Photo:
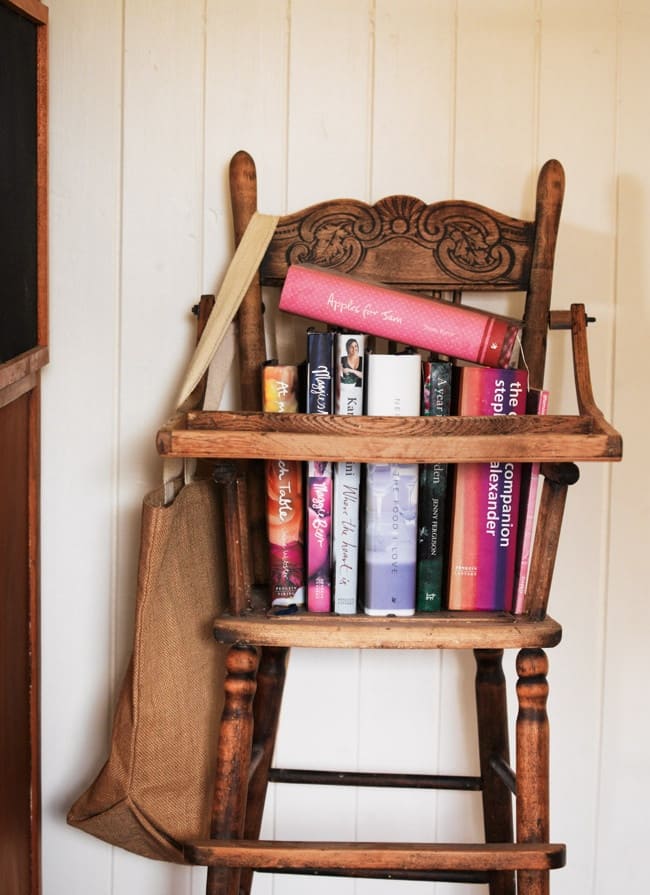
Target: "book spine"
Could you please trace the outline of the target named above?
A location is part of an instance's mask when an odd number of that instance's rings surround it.
[[[267,521],[270,558],[270,593],[272,606],[303,605],[305,572],[303,555],[304,541],[304,517],[302,487],[302,462],[290,460],[265,460]],[[263,367],[263,411],[280,413],[297,411],[298,370],[296,366],[285,366],[269,363]]]
[[[360,538],[361,463],[341,462],[334,466],[333,530],[333,569],[334,611],[339,614],[355,614],[357,610]],[[337,333],[335,349],[335,413],[354,416],[363,414],[365,334],[351,334]]]
[[[307,610],[313,612],[329,612],[331,608],[332,512],[333,479],[331,462],[321,461],[307,461],[307,516],[306,539],[307,575]],[[331,414],[333,401],[333,333],[309,331],[307,338],[307,413]]]
[[[367,464],[366,485],[364,610],[366,614],[383,616],[390,615],[406,616],[415,614],[418,464]],[[418,354],[394,355],[371,355],[368,359],[367,411],[369,415],[400,416],[419,416],[420,402],[420,372],[421,360]]]
[[[437,611],[442,608],[445,577],[448,464],[434,463],[421,465],[419,469],[417,577],[416,611]],[[451,402],[451,381],[452,367],[450,363],[441,361],[427,361],[423,363],[422,396],[422,415],[437,416],[449,414]]]
[[[534,528],[540,471],[540,462],[522,465],[519,525],[518,552],[516,564],[516,580],[515,595],[512,609],[515,614],[521,614],[524,608]],[[531,389],[529,392],[526,413],[544,415],[548,412],[549,393],[545,390]]]
[[[448,608],[455,610],[510,610],[513,598],[517,527],[521,466],[515,462],[496,462],[459,464],[456,473],[452,529]],[[483,415],[521,414],[525,412],[527,373],[520,370],[497,371],[478,367],[461,369],[459,393],[459,414],[476,416]]]
[[[494,367],[507,367],[520,329],[519,323],[477,309],[440,300],[421,297],[309,265],[290,265],[280,297],[280,309],[356,331],[361,331],[439,353]]]

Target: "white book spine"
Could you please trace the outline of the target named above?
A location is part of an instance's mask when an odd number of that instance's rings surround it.
[[[414,614],[416,591],[417,526],[418,464],[394,464],[368,464],[366,479],[364,612],[369,615],[386,616],[408,616]],[[418,354],[402,355],[370,355],[368,359],[367,380],[367,415],[390,416],[420,416],[420,392],[421,360]]]
[[[357,610],[358,572],[359,568],[361,463],[341,462],[334,465],[333,530],[333,565],[334,611],[339,614],[355,614]],[[336,386],[335,397],[335,413],[354,416],[363,414],[365,348],[366,338],[364,334],[339,334],[336,339],[335,352]]]

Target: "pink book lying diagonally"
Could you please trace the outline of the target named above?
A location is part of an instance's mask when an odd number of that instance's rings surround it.
[[[476,309],[439,300],[421,297],[310,265],[290,265],[280,297],[279,309],[355,331],[367,333],[458,358],[494,367],[507,367],[520,327],[518,322]]]

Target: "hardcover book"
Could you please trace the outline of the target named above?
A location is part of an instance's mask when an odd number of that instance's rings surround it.
[[[496,367],[507,367],[520,329],[518,322],[476,309],[436,299],[425,298],[311,265],[290,265],[280,297],[279,307],[283,310],[355,331],[360,331],[465,360]]]
[[[356,614],[357,607],[360,537],[361,463],[341,462],[334,465],[333,536],[333,568],[334,612],[341,614]],[[335,347],[335,413],[354,416],[363,414],[365,334],[351,334],[337,333]]]
[[[513,602],[513,612],[519,614],[523,613],[532,545],[540,471],[540,466],[539,462],[522,465],[518,547],[517,551],[515,596]],[[528,394],[526,413],[531,414],[545,415],[548,410],[549,394],[547,390],[531,389]]]
[[[303,555],[304,539],[304,521],[302,475],[302,462],[290,460],[266,460],[265,464],[267,497],[266,501],[268,534],[270,557],[270,592],[272,606],[303,605],[305,572]],[[262,368],[263,390],[263,411],[279,413],[297,411],[298,370],[296,366],[278,365],[274,362],[270,362]]]
[[[405,616],[414,615],[416,575],[418,464],[389,464],[367,464],[366,486],[364,612],[369,615],[384,616],[388,615]],[[418,416],[420,411],[420,358],[417,354],[383,355],[370,354],[367,358],[367,415],[396,416]]]
[[[416,610],[421,611],[439,611],[442,607],[445,578],[447,507],[448,465],[443,463],[421,464],[419,471],[417,574]],[[446,415],[450,413],[452,386],[452,364],[445,361],[425,361],[422,365],[422,415]]]
[[[454,610],[510,610],[513,598],[521,464],[494,461],[489,463],[463,463],[457,465],[452,516],[448,608]],[[458,414],[471,416],[524,414],[526,405],[527,373],[523,370],[496,370],[483,367],[465,367],[460,370]]]
[[[332,502],[333,480],[331,462],[308,460],[307,465],[306,503],[307,508],[306,543],[307,583],[307,610],[313,612],[329,612],[331,608],[332,585],[331,578],[332,543]],[[307,336],[307,392],[306,413],[328,414],[332,413],[333,395],[333,351],[334,333],[309,330]]]

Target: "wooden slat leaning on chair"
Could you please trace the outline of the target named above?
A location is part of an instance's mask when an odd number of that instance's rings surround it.
[[[371,206],[351,199],[325,202],[283,217],[238,315],[242,412],[192,412],[159,433],[158,450],[165,455],[220,458],[214,475],[221,484],[229,526],[230,615],[215,620],[216,640],[232,645],[227,659],[226,702],[221,728],[211,841],[186,843],[187,860],[208,866],[208,895],[248,893],[254,870],[373,877],[489,883],[490,895],[543,895],[549,891],[549,870],[564,865],[564,846],[549,843],[547,660],[544,649],[558,644],[562,629],[546,612],[567,488],[579,478],[575,460],[619,460],[622,440],[596,407],[591,391],[586,344],[587,317],[581,305],[568,312],[550,312],[552,271],[564,186],[562,165],[551,159],[539,173],[534,221],[518,220],[466,201],[426,203],[409,196],[391,196]],[[406,619],[304,615],[267,618],[265,505],[261,457],[308,457],[336,460],[483,461],[487,460],[542,461],[544,480],[524,614],[443,612]],[[519,291],[525,294],[522,350],[533,387],[542,387],[548,329],[571,328],[579,414],[563,417],[408,420],[408,438],[396,439],[389,420],[356,418],[353,433],[344,418],[284,414],[281,431],[272,415],[261,414],[261,365],[265,358],[261,286],[282,284],[289,262],[317,263],[424,294]],[[472,649],[475,655],[480,776],[337,773],[271,768],[289,647]],[[485,845],[412,843],[264,842],[258,841],[268,781],[482,790]],[[238,242],[257,204],[255,165],[249,155],[239,151],[232,159],[230,173],[235,236]],[[502,669],[503,649],[517,649],[516,769],[510,767],[505,680]]]

